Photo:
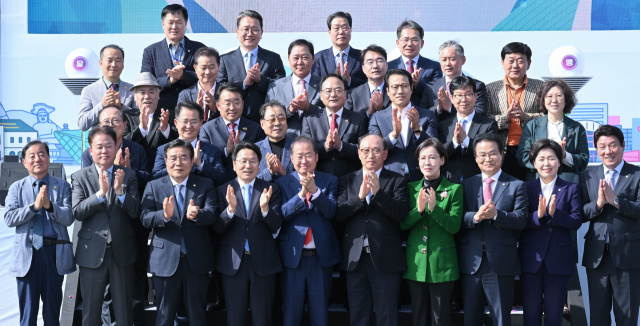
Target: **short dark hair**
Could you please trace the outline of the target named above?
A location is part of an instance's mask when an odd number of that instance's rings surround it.
[[[245,10],[241,12],[240,12],[237,18],[237,22],[236,26],[238,29],[240,21],[244,18],[249,17],[258,20],[260,24],[260,28],[262,31],[263,27],[263,19],[261,15],[256,11],[252,10]]]
[[[340,75],[333,73],[328,73],[321,79],[320,88],[322,91],[322,86],[327,79],[332,78],[338,78],[343,84],[344,91],[347,91],[346,86],[347,88],[347,83],[345,79]]]
[[[547,94],[553,87],[557,87],[561,89],[564,95],[565,105],[563,111],[564,114],[569,114],[576,105],[577,101],[575,94],[571,88],[566,82],[561,79],[552,78],[546,81],[543,84],[539,89],[536,96],[535,102],[541,113],[545,115],[549,113],[545,105],[545,98]]]
[[[167,153],[169,149],[173,148],[182,147],[186,148],[189,152],[190,158],[193,159],[195,154],[194,149],[191,143],[186,140],[180,139],[176,139],[166,144],[164,148],[163,153],[166,160],[167,156]]]
[[[227,91],[239,94],[242,98],[243,92],[243,91],[241,87],[237,84],[232,82],[226,82],[221,84],[217,91],[215,96],[216,98],[220,98],[221,93],[226,90]]]
[[[445,162],[440,168],[441,175],[449,164],[449,159],[447,151],[441,142],[436,138],[431,137],[422,142],[417,148],[414,154],[415,161],[419,163],[419,159],[421,151],[426,148],[431,147],[435,148],[439,155],[444,158]]]
[[[202,107],[197,103],[193,101],[188,100],[184,100],[177,105],[175,109],[175,116],[176,120],[177,118],[184,109],[193,110],[198,112],[198,116],[201,121],[204,120],[204,113]]]
[[[188,20],[188,13],[187,9],[183,6],[179,4],[171,4],[164,7],[161,13],[161,19],[162,17],[162,21],[168,13],[169,14],[175,15],[179,13],[182,14],[183,17],[186,23]]]
[[[466,76],[456,76],[450,83],[449,90],[452,95],[455,90],[463,89],[470,85],[471,89],[472,87],[473,93],[477,93],[476,83],[474,79],[470,77]]]
[[[389,87],[389,80],[390,76],[395,75],[401,75],[405,76],[408,80],[409,85],[412,89],[413,85],[413,80],[411,74],[407,71],[403,69],[390,69],[385,76],[384,83],[384,87],[387,91],[388,93]]]
[[[105,110],[110,108],[117,109],[117,110],[119,113],[121,120],[122,118],[124,122],[126,122],[125,118],[124,113],[121,108],[115,105],[111,104],[108,105],[103,107],[100,111],[98,117],[99,119],[100,114]],[[99,124],[99,121],[98,122]]]
[[[561,146],[555,141],[548,138],[542,138],[535,141],[531,146],[529,156],[529,163],[533,164],[540,151],[544,149],[550,149],[553,151],[557,158],[562,159],[563,155],[563,150]]]
[[[518,54],[524,54],[529,62],[531,61],[532,53],[532,51],[530,47],[526,44],[519,42],[513,42],[506,45],[502,48],[501,55],[502,60],[504,60],[506,56],[506,55],[511,54],[517,53]]]
[[[114,44],[110,44],[105,46],[100,50],[100,58],[101,60],[103,56],[103,52],[107,49],[111,49],[118,50],[122,53],[123,60],[125,56],[124,50],[119,46]]]
[[[388,150],[388,145],[383,136],[377,133],[369,133],[359,138],[358,143],[358,149],[360,149],[361,142],[366,138],[370,136],[375,136],[379,138],[383,144],[383,150]]]
[[[309,41],[304,39],[297,39],[290,43],[289,47],[288,48],[288,55],[289,57],[294,46],[306,46],[310,52],[313,58],[314,57],[315,57],[313,44]]]
[[[199,58],[204,56],[209,57],[214,57],[216,60],[216,62],[219,66],[220,62],[220,55],[218,51],[214,48],[212,47],[208,47],[204,46],[206,47],[202,47],[197,50],[196,51],[194,55],[194,62],[197,66]]]
[[[400,39],[402,31],[407,28],[416,30],[419,32],[420,38],[422,41],[424,38],[424,29],[416,22],[412,20],[404,20],[399,26],[397,29],[397,39]]]
[[[235,161],[239,152],[244,149],[247,149],[252,151],[257,154],[258,160],[259,161],[261,161],[262,157],[262,155],[259,147],[253,143],[249,142],[242,141],[234,146],[233,150],[231,155],[232,161]]]
[[[270,107],[278,107],[282,109],[286,116],[286,108],[283,104],[276,100],[270,100],[262,105],[259,110],[259,115],[261,120],[264,120],[266,113],[266,109]]]
[[[37,139],[29,142],[24,146],[22,150],[21,155],[22,160],[24,160],[26,155],[27,150],[31,147],[37,145],[43,145],[45,149],[48,157],[49,156],[50,158],[50,153],[48,145],[46,142],[43,142]]]
[[[111,137],[116,144],[117,140],[117,135],[115,131],[109,126],[102,126],[98,125],[98,126],[92,128],[90,132],[89,133],[88,140],[90,147],[92,144],[93,140],[95,136],[100,135],[107,135]]]
[[[331,29],[331,22],[336,18],[342,18],[346,19],[348,23],[350,28],[352,28],[352,18],[350,14],[345,12],[339,11],[338,11],[329,15],[327,19],[327,23],[328,29]]]
[[[473,143],[474,154],[475,154],[477,145],[481,142],[494,142],[498,146],[498,150],[502,156],[503,154],[504,156],[504,147],[505,147],[504,143],[502,139],[498,134],[492,133],[482,133],[484,134],[477,135],[474,140]]]
[[[610,125],[602,125],[598,128],[597,128],[593,135],[593,141],[594,147],[598,148],[597,147],[597,143],[600,137],[605,136],[613,136],[617,138],[622,146],[624,147],[625,142],[624,141],[624,135],[621,129],[618,128]]]
[[[293,154],[293,150],[295,145],[301,143],[307,143],[312,145],[312,150],[313,148],[314,153],[318,154],[318,150],[315,143],[313,139],[309,137],[304,135],[299,135],[301,136],[296,137],[292,142],[289,150],[291,154]]]
[[[387,55],[386,51],[383,47],[373,44],[372,44],[363,49],[360,54],[360,60],[363,65],[364,63],[367,52],[375,52],[381,55],[385,58],[385,62],[387,59]]]

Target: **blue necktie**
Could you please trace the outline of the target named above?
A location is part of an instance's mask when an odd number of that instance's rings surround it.
[[[462,127],[465,131],[466,133],[466,125],[467,121],[468,120],[464,119],[462,121]],[[465,151],[464,146],[463,148],[460,144],[462,157],[464,157],[464,153]],[[460,177],[460,181],[462,181],[463,180],[463,176],[461,172]]]
[[[249,210],[251,199],[251,185],[244,185],[243,189],[244,195],[243,193],[245,208],[245,210],[246,214],[248,220],[249,218]],[[249,248],[248,239],[246,239],[244,249],[249,252]]]
[[[42,207],[34,217],[33,221],[32,246],[38,251],[43,245],[43,220],[45,217]],[[36,180],[36,187],[35,196],[37,197],[39,193],[41,188],[44,184],[44,182],[40,180]]]
[[[183,208],[184,198],[181,191],[183,185],[179,184],[175,184],[176,190],[175,189],[176,194],[176,201],[178,208],[180,216],[179,215],[180,221],[182,220]],[[186,255],[187,251],[185,244],[184,237],[181,242],[181,252],[185,253]]]

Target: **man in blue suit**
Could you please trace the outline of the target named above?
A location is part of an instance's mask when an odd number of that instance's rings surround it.
[[[282,211],[284,222],[279,238],[278,246],[284,268],[282,274],[282,286],[284,317],[283,325],[300,325],[304,309],[305,290],[307,290],[312,326],[328,325],[328,310],[332,279],[332,266],[342,261],[337,237],[332,224],[336,209],[338,193],[338,178],[315,170],[318,159],[318,154],[313,139],[301,135],[292,144],[291,158],[297,171],[275,181],[282,191]]]
[[[288,128],[287,135],[293,139],[300,135],[302,127],[302,122],[309,109],[313,110],[324,106],[320,98],[320,85],[321,77],[310,72],[314,61],[313,43],[303,39],[294,40],[289,46],[288,51],[289,64],[293,74],[270,83],[265,102],[276,100],[287,106],[287,122]]]
[[[236,33],[241,46],[237,49],[222,55],[217,83],[230,82],[234,83],[241,87],[244,103],[243,117],[248,118],[256,123],[259,119],[259,109],[265,101],[265,97],[270,83],[286,75],[282,61],[278,54],[258,46],[263,34],[263,18],[258,12],[251,10],[245,10],[238,15]]]
[[[355,49],[350,46],[352,27],[352,16],[348,13],[337,11],[328,16],[327,20],[328,32],[332,42],[332,47],[321,51],[316,54],[316,60],[313,66],[312,72],[316,75],[323,77],[331,72],[342,76],[347,81],[347,88],[354,88],[365,83],[367,79],[362,69],[362,63],[360,57],[360,50]]]
[[[185,36],[188,19],[188,13],[186,8],[179,4],[170,4],[163,8],[161,15],[162,21],[162,27],[165,35],[165,39],[151,45],[144,49],[142,63],[140,72],[150,72],[155,77],[162,88],[158,108],[170,111],[171,115],[170,119],[173,120],[173,111],[177,104],[179,93],[197,83],[198,79],[194,70],[194,55],[197,49],[206,46],[201,42],[192,41]]]
[[[183,303],[190,322],[195,325],[206,325],[207,288],[209,283],[208,272],[212,270],[214,265],[214,252],[208,226],[213,224],[218,217],[217,201],[214,184],[211,180],[190,173],[194,158],[194,150],[190,142],[178,138],[165,146],[165,152],[168,174],[160,179],[150,182],[146,188],[142,202],[142,213],[140,218],[146,227],[154,230],[150,253],[149,270],[153,277],[157,300],[158,312],[156,325],[173,325],[178,307]]]
[[[219,70],[220,56],[216,49],[209,47],[199,48],[195,53],[194,58],[194,69],[199,81],[194,85],[180,92],[178,99],[178,103],[188,100],[198,103],[203,109],[204,113],[204,122],[217,118],[220,114],[215,103],[217,102],[216,92],[220,84],[216,82]]]
[[[413,81],[413,92],[411,100],[414,103],[419,104],[427,84],[433,80],[442,77],[442,71],[440,65],[436,62],[420,55],[420,51],[424,45],[424,30],[419,24],[411,20],[404,20],[397,29],[397,37],[396,44],[402,55],[400,57],[389,62],[389,69],[402,69],[406,70],[411,74]]]
[[[365,116],[369,119],[374,113],[383,109],[391,103],[384,84],[385,78],[388,69],[387,58],[387,54],[385,49],[376,45],[370,45],[361,52],[360,56],[363,63],[363,69],[368,81],[364,84],[349,90],[345,104],[345,108],[359,113]]]
[[[464,202],[462,226],[457,236],[458,257],[464,308],[464,326],[482,325],[485,297],[488,304],[493,325],[511,326],[511,314],[515,276],[521,274],[517,243],[520,231],[525,228],[528,222],[528,209],[529,201],[525,183],[501,171],[501,164],[504,151],[504,145],[500,136],[494,133],[486,133],[476,137],[473,144],[476,160],[482,173],[462,181]]]
[[[74,221],[72,210],[70,185],[64,180],[48,175],[50,158],[48,145],[36,139],[24,145],[21,156],[25,167],[30,175],[17,181],[10,186],[6,200],[6,208],[4,219],[8,227],[17,229],[13,246],[12,257],[8,259],[10,275],[16,276],[20,313],[20,326],[37,325],[39,305],[42,299],[43,305],[43,318],[45,325],[59,325],[60,308],[62,303],[62,286],[64,275],[74,272],[76,268],[73,255],[73,246],[69,240],[67,229]]]
[[[388,155],[384,163],[385,168],[401,175],[408,175],[412,182],[424,178],[416,161],[414,153],[419,144],[430,137],[438,138],[436,117],[434,113],[425,109],[413,106],[410,101],[413,80],[408,72],[402,69],[392,69],[387,73],[384,84],[392,104],[384,110],[374,113],[369,123],[369,132],[381,135],[385,140],[389,148]]]
[[[203,119],[203,109],[196,103],[188,100],[178,104],[176,111],[176,117],[175,122],[179,135],[179,139],[183,139],[190,143],[195,150],[191,173],[211,179],[215,185],[220,185],[226,183],[226,171],[223,165],[222,157],[218,148],[208,143],[199,141],[198,138]],[[165,153],[165,149],[168,144],[158,147],[153,170],[153,179],[158,179],[168,174]]]
[[[262,156],[260,163],[260,171],[256,177],[265,181],[272,182],[281,177],[294,172],[295,170],[291,157],[290,148],[292,140],[287,134],[288,125],[285,112],[287,111],[280,102],[273,100],[266,103],[260,108],[261,126],[267,136],[268,137],[256,143],[260,149]]]

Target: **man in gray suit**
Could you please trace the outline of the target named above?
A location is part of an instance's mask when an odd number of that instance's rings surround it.
[[[83,326],[100,325],[103,297],[105,289],[109,283],[113,301],[114,312],[117,322],[132,326],[134,263],[138,258],[138,254],[135,235],[130,219],[139,218],[140,212],[140,202],[135,171],[113,164],[117,150],[115,145],[117,137],[112,128],[100,126],[92,129],[89,135],[90,152],[95,163],[71,175],[73,190],[73,211],[75,219],[81,222],[76,249],[76,262],[80,267],[80,279],[83,302]]]
[[[204,122],[217,118],[221,113],[217,110],[216,101],[217,101],[216,92],[220,84],[216,82],[219,70],[220,56],[216,49],[209,47],[202,47],[195,52],[194,61],[194,69],[198,78],[198,82],[194,85],[180,92],[177,103],[179,104],[186,100],[192,101],[197,103],[204,109]]]
[[[135,105],[133,94],[130,89],[132,85],[119,79],[124,67],[124,50],[117,45],[112,44],[106,46],[101,49],[99,62],[103,76],[95,82],[83,88],[81,95],[78,122],[78,126],[85,131],[98,124],[98,116],[103,107],[111,105],[121,108],[123,112],[129,111]]]
[[[267,137],[255,144],[260,148],[262,156],[260,163],[259,171],[257,178],[270,182],[274,182],[278,178],[295,171],[289,150],[293,140],[286,134],[288,126],[284,105],[277,101],[271,100],[263,105],[260,110],[261,121],[260,119],[261,126]]]
[[[625,145],[624,136],[621,130],[609,125],[602,125],[594,132],[593,141],[603,164],[583,172],[580,177],[580,187],[585,221],[589,221],[589,229],[585,235],[584,252],[582,264],[587,270],[587,277],[589,290],[590,316],[591,325],[611,325],[610,311],[613,307],[616,325],[626,326],[637,325],[640,305],[640,252],[637,247],[640,235],[640,167],[624,162],[623,157]]]
[[[55,325],[59,323],[60,309],[62,302],[62,286],[64,275],[74,272],[76,268],[73,257],[73,247],[69,240],[67,229],[74,221],[71,206],[71,188],[67,182],[47,174],[50,160],[48,144],[35,140],[26,144],[21,154],[24,165],[30,175],[17,181],[10,186],[6,200],[6,210],[3,216],[7,226],[16,230],[12,254],[8,261],[10,274],[16,276],[20,311],[20,325],[37,325],[39,305],[41,297],[43,304],[43,317],[45,325]]]
[[[297,39],[290,44],[288,50],[288,55],[289,65],[292,70],[292,75],[273,81],[269,86],[265,102],[272,100],[278,101],[287,107],[287,121],[288,129],[287,134],[292,140],[299,136],[302,128],[302,122],[306,114],[309,109],[314,110],[325,105],[320,100],[320,86],[321,77],[311,73],[312,66],[315,61],[313,44],[307,40],[301,39]]]
[[[386,108],[391,103],[384,86],[385,77],[388,69],[387,58],[387,54],[384,48],[376,45],[371,45],[360,52],[364,73],[367,77],[367,83],[349,90],[348,96],[344,106],[346,109],[355,111],[369,118],[376,112]]]

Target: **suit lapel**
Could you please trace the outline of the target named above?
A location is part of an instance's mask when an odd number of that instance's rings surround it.
[[[535,88],[529,83],[527,83],[524,90],[525,96],[524,98],[522,110],[525,112],[530,112],[534,103],[533,99],[535,98],[536,94],[536,90],[532,89]]]
[[[477,112],[473,117],[471,125],[469,128],[468,136],[471,138],[475,137],[475,136],[478,132],[481,125],[480,123],[481,117]],[[456,118],[454,119],[457,123],[457,115],[456,113]],[[455,125],[454,127],[454,132],[455,130]]]
[[[559,177],[557,177],[556,182],[552,190],[551,196],[555,195],[556,197],[556,204],[559,199],[560,199],[561,195],[566,188],[567,187],[567,183]],[[542,187],[541,186],[540,182],[536,182],[537,186],[538,187]],[[547,208],[549,205],[551,200],[549,200],[548,204],[547,202]]]
[[[183,59],[183,63],[185,67],[189,67],[193,65],[193,64],[192,60],[194,52],[192,55],[191,51],[192,43],[185,35],[184,40],[185,38],[184,52]]]
[[[340,122],[338,126],[338,133],[340,138],[342,138],[350,122],[349,122],[351,115],[352,111],[343,109],[342,117],[340,118]]]
[[[502,86],[499,91],[498,94],[498,99],[500,100],[500,104],[499,107],[501,112],[504,113],[508,110],[509,106],[508,99],[506,91],[506,86],[504,85],[504,81],[502,81]]]
[[[383,168],[381,171],[379,179],[380,186],[380,190],[386,189],[387,184],[389,181],[389,172],[387,169]]]
[[[230,135],[229,132],[228,127],[226,126],[224,121],[222,117],[218,117],[215,121],[214,123],[218,132],[222,137],[224,140],[224,138],[228,139]]]
[[[336,58],[333,54],[333,49],[331,46],[326,53],[327,59],[326,57],[327,61],[326,67],[327,66],[328,73],[335,73],[336,69],[337,69],[336,62]]]
[[[477,206],[478,209],[482,206],[484,202],[483,195],[483,189],[482,174],[479,175],[479,177],[476,182],[476,187],[478,187]]]
[[[285,169],[286,172],[288,166],[290,162],[290,154],[289,149],[291,144],[291,140],[287,137],[285,135],[285,144],[282,155],[282,165]]]
[[[325,138],[327,137],[330,131],[330,124],[328,118],[329,120],[327,113],[328,109],[324,108],[322,108],[322,109],[318,111],[319,122],[321,126],[321,130],[326,130]]]
[[[260,68],[261,73],[264,74],[265,68],[266,51],[264,50],[260,47],[258,47],[258,54],[256,59],[256,63],[258,63]]]
[[[173,67],[173,62],[171,56],[166,38],[159,42],[158,45],[159,49],[158,49],[163,61],[166,66],[167,69],[172,69]]]
[[[283,87],[284,97],[290,101],[295,97],[295,91],[292,84],[292,75],[290,75],[286,77],[281,81],[286,85]]]
[[[181,213],[181,217],[186,216],[187,208],[189,204],[189,203],[193,198],[194,197],[197,186],[196,182],[193,180],[187,180],[187,183],[185,192],[185,196],[183,204],[183,209]]]
[[[358,59],[355,54],[356,50],[354,50],[351,46],[349,53],[347,57],[347,61],[350,74],[351,75],[353,75],[353,70],[356,64]],[[358,51],[357,51],[358,53],[360,52]]]
[[[535,136],[539,136],[540,139],[541,138],[546,138],[548,134],[548,127],[547,129],[548,123],[548,117],[549,116],[545,115],[538,119],[535,123],[537,124],[537,128],[533,131],[537,134],[532,135],[532,139],[537,139],[538,137]],[[562,128],[565,129],[567,128]]]
[[[235,215],[236,215],[246,220],[245,222],[248,222],[247,213],[246,215],[243,193],[243,191],[238,182],[235,178],[231,183],[236,199],[236,208]]]
[[[35,197],[34,193],[33,184],[30,183],[30,177],[26,177],[22,188],[23,189],[24,198],[26,199],[26,203],[34,203],[35,201]]]
[[[100,189],[99,180],[99,175],[97,171],[97,167],[94,162],[94,164],[92,164],[89,173],[89,181],[93,189],[92,189],[94,193],[98,191]]]
[[[236,69],[240,70],[240,74],[242,77],[243,81],[246,77],[246,73],[245,66],[242,54],[239,47],[230,58],[234,61],[230,64],[236,67]],[[260,50],[258,50],[258,51],[260,55]]]
[[[240,122],[238,125],[238,132],[240,140],[244,140],[245,136],[246,136],[247,124],[248,119],[246,118],[242,118],[241,117]]]
[[[387,107],[391,104],[390,99],[385,89],[383,87],[383,107]]]
[[[615,193],[617,197],[622,191],[625,188],[626,184],[629,180],[629,175],[630,173],[628,167],[628,163],[625,162],[622,169],[615,186],[614,193]]]
[[[311,74],[311,76],[308,87],[307,86],[308,99],[310,103],[314,98],[318,91],[321,78],[313,74]]]
[[[259,188],[258,183],[258,179],[257,178],[252,188],[252,195],[249,207],[249,212],[248,216],[247,221],[249,221],[253,218],[255,214],[260,214],[260,218],[261,216],[261,212],[259,212],[259,202],[260,196],[263,190],[263,188],[257,189]]]
[[[494,204],[497,203],[507,187],[508,187],[510,183],[508,181],[504,180],[504,176],[501,173],[500,177],[497,182],[492,195],[492,200]]]

